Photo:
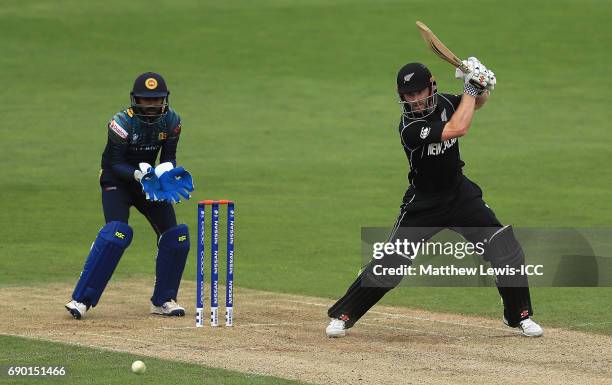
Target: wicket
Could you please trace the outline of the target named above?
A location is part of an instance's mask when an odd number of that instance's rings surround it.
[[[233,283],[234,277],[233,273],[234,263],[234,202],[230,200],[205,200],[198,202],[198,234],[196,280],[197,287],[196,298],[196,327],[202,327],[204,324],[204,284],[205,248],[205,222],[206,206],[211,206],[211,285],[211,296],[210,303],[211,311],[210,316],[211,326],[219,326],[218,313],[219,237],[219,213],[220,205],[227,205],[227,240],[226,253],[227,257],[226,266],[226,305],[225,326],[229,327],[233,326]]]

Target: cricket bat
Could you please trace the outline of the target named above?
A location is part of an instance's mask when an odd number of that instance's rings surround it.
[[[443,44],[431,30],[428,26],[419,21],[416,21],[416,25],[418,29],[426,43],[434,53],[442,59],[453,65],[454,67],[458,68],[463,72],[468,74],[469,70],[455,54]]]

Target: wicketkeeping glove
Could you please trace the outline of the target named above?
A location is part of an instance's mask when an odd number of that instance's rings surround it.
[[[170,162],[166,162],[159,165],[155,168],[155,172],[160,181],[161,190],[165,195],[168,201],[174,203],[180,202],[181,196],[185,199],[190,199],[191,195],[188,193],[194,191],[193,181],[191,175],[182,167],[173,168],[172,164]]]
[[[140,170],[136,170],[134,174],[135,179],[141,184],[142,188],[147,200],[156,201],[161,200],[165,200],[166,196],[162,191],[160,182],[153,168],[149,164],[145,163],[139,163]]]
[[[180,199],[179,195],[186,199],[190,199],[191,197],[190,192],[194,191],[192,178],[189,172],[188,172],[182,167],[176,167],[162,174],[159,178],[160,183],[163,191],[167,192],[172,196],[175,203],[179,203]]]

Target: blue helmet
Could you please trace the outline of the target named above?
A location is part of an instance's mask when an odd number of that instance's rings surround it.
[[[149,124],[153,124],[159,122],[165,115],[168,111],[169,104],[168,99],[170,93],[167,88],[166,83],[162,76],[153,72],[147,72],[138,76],[135,81],[130,96],[132,109],[135,115],[143,122]],[[159,99],[160,97],[162,100],[161,104],[157,104],[143,103],[143,99]]]

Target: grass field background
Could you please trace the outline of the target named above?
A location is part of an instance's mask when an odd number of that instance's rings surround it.
[[[71,384],[90,385],[131,384],[164,385],[170,382],[188,385],[215,384],[232,385],[255,384],[278,385],[296,385],[302,383],[266,376],[245,374],[224,370],[209,368],[198,365],[162,360],[131,354],[79,347],[55,343],[5,336],[0,336],[0,342],[3,347],[0,351],[0,382],[4,385],[17,385],[26,383],[45,384]],[[66,376],[48,377],[29,377],[7,376],[8,368],[12,366],[42,366],[65,367]],[[143,360],[147,366],[144,375],[136,375],[131,372],[131,363],[136,360]]]
[[[128,104],[132,80],[141,72],[153,70],[164,74],[171,91],[170,103],[184,118],[177,162],[192,172],[197,189],[193,199],[176,207],[179,220],[188,224],[195,237],[196,198],[233,198],[237,203],[236,282],[238,286],[335,298],[342,294],[359,267],[360,227],[393,225],[406,184],[407,164],[396,130],[399,114],[394,85],[397,68],[409,61],[425,62],[436,76],[441,91],[460,92],[462,84],[453,78],[453,69],[426,49],[413,24],[417,18],[425,22],[460,56],[476,55],[498,75],[498,86],[487,107],[477,113],[469,135],[460,141],[465,173],[482,186],[486,200],[503,222],[519,226],[605,227],[612,223],[610,204],[612,169],[608,166],[611,136],[605,84],[611,80],[610,53],[601,46],[612,39],[608,17],[612,3],[600,1],[556,1],[497,3],[474,1],[467,6],[455,2],[393,1],[159,1],[145,2],[7,1],[0,4],[0,62],[3,170],[0,174],[2,205],[0,244],[0,285],[36,285],[51,282],[75,283],[90,245],[103,222],[97,178],[108,118]],[[534,288],[532,292],[537,318],[543,323],[611,334],[608,306],[612,292],[609,288]],[[384,299],[386,303],[499,318],[499,299],[494,289],[400,288]],[[154,276],[155,236],[144,219],[135,210],[130,222],[136,234],[114,277]],[[193,252],[184,279],[194,277]]]

